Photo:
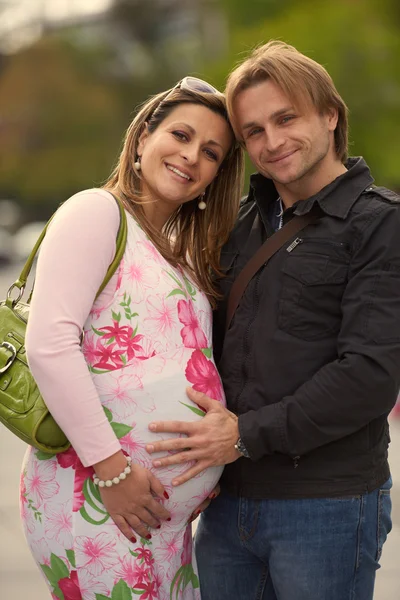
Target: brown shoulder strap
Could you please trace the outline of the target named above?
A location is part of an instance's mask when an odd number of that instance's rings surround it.
[[[249,283],[252,278],[262,266],[288,241],[297,233],[309,224],[316,222],[318,217],[310,213],[300,216],[295,216],[285,225],[271,236],[266,241],[246,264],[233,283],[228,300],[226,320],[226,331],[228,330],[234,314]]]

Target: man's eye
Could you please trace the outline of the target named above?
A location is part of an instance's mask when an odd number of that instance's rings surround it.
[[[295,117],[292,115],[288,115],[286,116],[281,119],[281,123],[284,124],[294,119]]]
[[[258,127],[259,128],[255,128],[251,130],[250,130],[247,137],[252,137],[261,132],[262,130],[262,128]]]

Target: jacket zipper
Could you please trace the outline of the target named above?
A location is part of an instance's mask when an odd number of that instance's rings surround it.
[[[305,239],[297,237],[287,248],[286,251],[289,253],[293,251],[298,245],[305,242],[308,243],[319,243],[320,241],[331,246],[342,248],[346,247],[348,245],[347,244],[340,242],[335,242],[330,240],[310,239]]]
[[[300,238],[296,238],[287,248],[286,251],[289,253],[293,251],[299,244],[303,242],[304,241]]]

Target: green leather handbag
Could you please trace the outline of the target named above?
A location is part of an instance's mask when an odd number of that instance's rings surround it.
[[[23,268],[18,280],[14,282],[8,291],[5,301],[0,302],[0,422],[26,443],[46,453],[56,454],[65,451],[70,445],[68,440],[49,412],[29,369],[25,348],[25,337],[33,289],[26,303],[21,301],[35,256],[44,238],[50,219],[37,241]],[[127,235],[127,224],[125,211],[120,199],[116,198],[120,213],[120,224],[116,244],[116,253],[96,296],[98,297],[117,269],[125,250]],[[18,296],[13,300],[12,295],[14,290],[18,290]]]

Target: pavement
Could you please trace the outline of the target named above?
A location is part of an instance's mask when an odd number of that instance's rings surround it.
[[[25,541],[20,522],[18,505],[20,468],[26,445],[0,425],[0,463],[1,467],[0,502],[0,600],[50,600],[50,594],[31,556]],[[374,600],[400,600],[400,418],[391,420],[391,429],[390,462],[394,484],[392,492],[393,510],[393,528],[383,549],[381,568],[378,572]],[[14,279],[10,278],[11,272],[0,271],[0,299],[5,295],[6,283],[11,283]]]

